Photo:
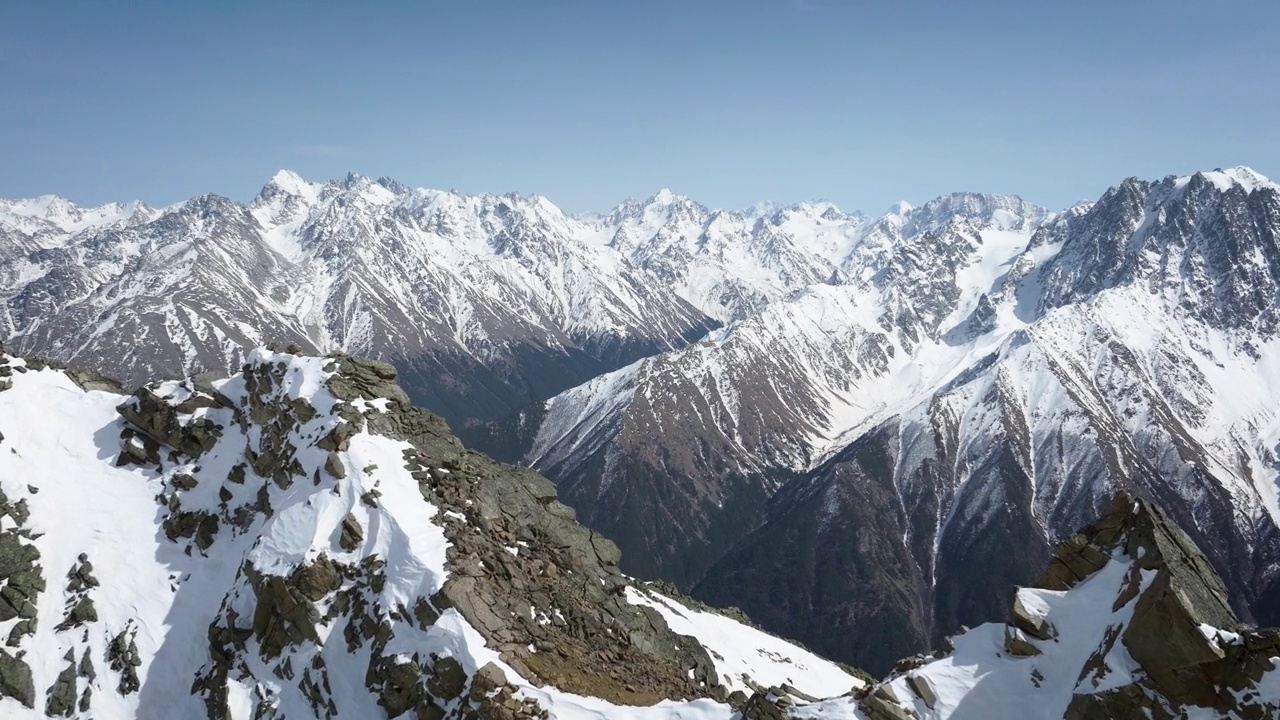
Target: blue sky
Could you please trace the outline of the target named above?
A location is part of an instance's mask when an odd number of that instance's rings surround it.
[[[538,192],[570,211],[605,210],[628,196],[643,198],[666,186],[714,207],[742,207],[760,200],[830,199],[845,208],[879,212],[899,198],[919,202],[950,191],[1012,192],[1053,208],[1093,196],[1127,176],[1151,177],[1243,164],[1280,176],[1280,3],[1273,0],[1062,2],[866,2],[823,0],[623,3],[525,0],[509,2],[97,2],[6,0],[0,10],[0,197],[59,193],[83,204],[138,198],[161,205],[208,191],[247,201],[282,166],[311,179],[342,177],[349,170],[415,185],[472,192]]]

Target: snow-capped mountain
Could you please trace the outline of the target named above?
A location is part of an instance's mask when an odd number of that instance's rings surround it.
[[[525,460],[558,482],[562,495],[589,524],[616,538],[631,559],[628,571],[676,579],[707,601],[737,604],[768,627],[874,671],[958,628],[1005,612],[1011,586],[1033,580],[1053,545],[1097,513],[1116,488],[1138,488],[1161,500],[1222,574],[1243,617],[1274,623],[1280,595],[1278,476],[1280,342],[1275,323],[1280,301],[1280,187],[1244,168],[1146,182],[1129,179],[1094,202],[1051,214],[1012,198],[958,195],[888,214],[860,230],[830,283],[809,286],[687,348],[640,361],[554,397],[501,427],[525,441]]]
[[[864,232],[867,221],[862,215],[847,215],[828,202],[806,202],[783,208],[761,206],[749,212],[712,211],[686,197],[664,189],[644,202],[628,201],[604,216],[585,218],[592,239],[626,255],[633,263],[653,273],[666,285],[709,316],[726,323],[752,316],[769,304],[809,285],[828,280],[857,238]]]
[[[281,171],[247,207],[210,194],[156,212],[142,207],[81,210],[58,198],[0,205],[0,277],[5,311],[0,316],[0,331],[14,347],[96,367],[132,383],[146,377],[235,368],[247,349],[266,340],[292,342],[311,350],[345,349],[396,361],[415,397],[455,420],[496,416],[638,358],[681,346],[716,324],[616,251],[584,241],[587,230],[544,199],[411,190],[389,180],[376,182],[354,175],[342,182],[310,183]]]
[[[742,212],[712,211],[666,189],[643,202],[628,201],[604,216],[570,217],[542,197],[480,195],[413,189],[386,178],[375,181],[354,174],[339,182],[315,183],[281,170],[247,206],[208,194],[158,211],[138,202],[83,209],[58,196],[0,202],[0,333],[14,348],[102,368],[130,383],[154,376],[234,369],[247,349],[268,340],[294,343],[307,351],[337,348],[396,361],[413,396],[456,423],[499,416],[638,359],[683,346],[721,323],[740,321],[817,283],[840,282],[868,259],[852,251],[866,237],[911,235],[960,212],[975,216],[1023,208],[1016,199],[966,195],[938,201],[904,228],[898,214],[871,220],[821,201]]]
[[[1034,229],[1048,214],[1015,198],[956,196],[870,222],[840,264],[864,269],[842,275],[843,283],[811,285],[685,350],[652,358],[598,378],[548,401],[528,415],[543,416],[526,459],[560,484],[562,494],[595,524],[629,547],[648,547],[632,570],[692,583],[735,538],[757,521],[762,502],[795,473],[804,472],[837,447],[858,423],[899,406],[903,399],[923,394],[973,360],[976,350],[967,343],[955,342],[957,320],[973,315],[990,288],[974,278],[996,270],[1024,249]],[[958,211],[943,224],[938,207],[954,207]],[[634,506],[654,500],[654,512],[633,512]],[[1010,206],[1023,215],[1005,217]]]
[[[98,375],[63,371],[0,351],[0,636],[0,715],[6,717],[283,719],[357,717],[529,719],[730,720],[748,699],[782,687],[806,697],[838,697],[866,684],[830,661],[659,587],[639,584],[617,572],[617,546],[575,522],[546,479],[462,449],[440,419],[409,405],[390,365],[341,356],[305,357],[258,348],[240,372],[228,378],[158,382],[126,395]]]
[[[942,650],[903,659],[881,683],[743,622],[739,611],[716,611],[659,583],[641,583],[620,573],[618,546],[576,522],[547,479],[463,449],[439,418],[410,405],[391,365],[337,354],[315,358],[260,347],[236,375],[153,382],[128,395],[97,373],[65,370],[0,351],[0,635],[0,716],[19,718],[427,718],[467,720],[935,720],[1181,716],[1218,720],[1274,716],[1280,706],[1280,631],[1249,628],[1231,613],[1226,590],[1196,546],[1152,504],[1120,494],[1097,522],[1059,546],[1036,588],[1017,589],[1009,623],[988,623],[948,639]]]
[[[1220,571],[1243,618],[1271,622],[1279,605],[1277,360],[1278,186],[1245,168],[1147,182],[1130,179],[1093,202],[1051,213],[1014,197],[959,193],[871,218],[818,202],[737,212],[712,210],[667,190],[596,216],[569,217],[544,198],[429,191],[353,175],[340,182],[314,183],[282,171],[247,205],[208,194],[158,211],[137,203],[82,210],[59,198],[0,202],[0,330],[15,348],[100,367],[128,381],[237,367],[248,348],[275,339],[308,351],[341,348],[394,361],[409,395],[460,424],[547,399],[465,436],[498,456],[525,461],[551,477],[585,522],[621,543],[632,574],[670,579],[704,599],[741,606],[768,627],[877,670],[955,629],[1005,612],[1011,583],[1028,582],[1055,542],[1095,514],[1116,487],[1139,488],[1163,502]],[[989,588],[968,582],[976,567],[994,575]]]

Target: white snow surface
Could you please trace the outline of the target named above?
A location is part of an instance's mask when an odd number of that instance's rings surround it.
[[[1137,667],[1119,642],[1107,649],[1104,641],[1108,630],[1123,629],[1131,618],[1136,596],[1114,613],[1107,612],[1118,597],[1131,564],[1127,558],[1110,560],[1104,568],[1066,592],[1022,588],[1021,593],[1042,603],[1057,636],[1049,641],[1027,638],[1043,654],[1031,657],[1015,657],[1004,651],[1005,624],[988,623],[953,638],[954,653],[890,681],[897,698],[913,698],[914,708],[923,720],[1061,719],[1073,693],[1101,691],[1129,684]],[[924,678],[939,697],[932,710],[907,685],[908,674]],[[1079,676],[1090,656],[1101,649],[1110,672],[1101,678]],[[1143,571],[1142,588],[1155,576],[1153,571]],[[1035,672],[1044,678],[1038,681],[1033,676]]]
[[[125,425],[115,409],[127,396],[81,389],[62,370],[26,370],[23,360],[0,354],[0,363],[13,367],[12,387],[0,393],[0,486],[11,503],[25,500],[48,589],[38,597],[39,628],[18,647],[32,668],[39,704],[72,653],[77,660],[87,652],[96,664],[97,678],[77,682],[92,689],[94,718],[160,718],[204,716],[203,700],[192,694],[191,680],[209,666],[208,627],[229,611],[252,618],[255,599],[241,569],[247,564],[263,575],[283,575],[323,554],[348,564],[373,555],[385,560],[387,581],[376,600],[383,608],[406,607],[438,590],[446,578],[444,519],[424,497],[403,462],[404,443],[361,431],[338,456],[347,473],[342,479],[300,480],[283,489],[248,470],[244,484],[224,482],[230,471],[260,439],[259,427],[234,423],[230,408],[201,406],[190,417],[207,417],[225,428],[217,443],[194,463],[162,461],[162,468],[115,465]],[[724,679],[745,689],[744,671],[760,687],[785,682],[813,695],[841,694],[859,683],[838,668],[789,643],[715,615],[690,611],[667,599],[647,593],[631,597],[658,609],[675,627],[705,643]],[[535,698],[557,718],[568,720],[729,720],[735,715],[728,706],[708,700],[629,708],[532,685],[520,678],[455,610],[447,610],[429,630],[398,622],[385,655],[447,655],[456,658],[469,674],[489,661],[498,663],[523,696]],[[260,350],[250,353],[251,365],[283,367],[283,378],[266,399],[303,400],[319,411],[314,418],[289,432],[307,479],[328,457],[313,443],[337,423],[337,400],[325,388],[326,360]],[[242,532],[224,522],[206,551],[187,541],[170,542],[157,524],[165,514],[157,499],[177,493],[172,481],[178,473],[191,474],[199,483],[178,495],[183,510],[235,507],[266,487],[274,513],[256,519]],[[337,627],[324,624],[319,647],[304,643],[285,650],[294,667],[306,667],[314,654],[322,656],[333,685],[330,696],[341,717],[386,717],[363,685],[369,650],[348,652]],[[245,720],[262,697],[286,718],[312,717],[312,710],[295,683],[274,680],[273,665],[251,651],[242,657],[250,674],[233,671],[227,680],[231,717]],[[91,589],[99,620],[65,631],[56,628],[66,610],[65,575],[85,553],[101,586]],[[108,642],[120,633],[136,632],[141,690],[125,696],[115,691],[120,675],[103,664]],[[338,526],[350,512],[366,531],[358,547],[348,552],[337,544]],[[193,394],[189,381],[170,381],[153,386],[157,395],[177,404]],[[246,400],[246,380],[238,375],[215,384],[220,392],[239,406]],[[0,717],[25,717],[29,713],[12,698],[2,698]],[[376,488],[382,495],[376,509],[359,502],[362,493]],[[0,624],[0,634],[7,634],[16,620]]]
[[[28,525],[38,536],[34,542],[48,587],[37,603],[39,621],[35,635],[22,642],[42,707],[44,689],[50,687],[67,662],[62,658],[69,649],[88,650],[99,667],[102,686],[119,681],[100,664],[111,636],[137,622],[139,653],[153,659],[167,638],[175,595],[170,583],[174,573],[183,571],[181,560],[157,539],[155,494],[160,490],[159,480],[135,469],[114,467],[122,426],[114,407],[124,398],[104,392],[84,392],[63,373],[47,369],[14,374],[13,387],[0,393],[0,487],[12,504],[25,499],[31,513]],[[63,579],[86,551],[102,586],[92,593],[102,630],[82,638],[79,632],[58,632],[55,627],[64,615]],[[137,704],[112,692],[95,690],[95,709],[103,718],[125,718],[137,715]],[[30,713],[11,698],[0,698],[0,717],[26,717]],[[215,588],[219,568],[210,568],[211,572],[193,582]],[[145,683],[150,674],[151,664],[145,662],[138,673]],[[0,623],[0,631],[7,636],[17,619]]]
[[[741,690],[749,695],[756,690],[788,685],[811,697],[828,698],[844,695],[865,685],[863,681],[849,674],[833,663],[793,643],[745,625],[725,616],[690,608],[649,588],[628,587],[626,596],[629,602],[650,607],[659,612],[674,632],[693,637],[710,653],[720,680],[730,691]]]

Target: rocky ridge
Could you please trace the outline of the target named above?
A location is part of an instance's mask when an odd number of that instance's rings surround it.
[[[1165,719],[1184,717],[1262,719],[1280,713],[1280,629],[1259,630],[1239,621],[1231,609],[1223,584],[1196,546],[1156,505],[1120,492],[1099,520],[1061,543],[1036,587],[1017,590],[1009,623],[989,623],[949,638],[943,651],[904,659],[888,679],[861,693],[862,708],[872,720],[995,718],[1066,718],[1073,720],[1143,717]],[[824,713],[852,701],[831,701]]]
[[[928,648],[961,625],[973,625],[1007,613],[1012,586],[1032,583],[1057,543],[1104,509],[1115,490],[1139,491],[1158,500],[1201,547],[1229,589],[1238,616],[1273,625],[1280,589],[1280,506],[1276,502],[1276,446],[1280,425],[1274,388],[1280,341],[1273,328],[1279,275],[1280,189],[1249,170],[1238,168],[1155,181],[1126,181],[1093,202],[1050,215],[1012,202],[957,196],[878,221],[852,250],[850,272],[806,289],[694,345],[597,377],[507,421],[494,434],[524,439],[522,459],[554,480],[582,519],[618,540],[632,574],[668,578],[702,601],[738,604],[766,628],[799,639],[824,654],[883,673],[900,656]],[[990,574],[990,586],[974,588],[974,573]]]
[[[93,366],[132,385],[207,371],[235,371],[249,350],[267,341],[292,342],[312,352],[340,349],[396,361],[413,397],[460,426],[465,419],[495,417],[644,356],[688,344],[717,324],[611,248],[587,242],[581,225],[541,198],[435,192],[356,176],[329,183],[311,183],[282,171],[248,204],[208,194],[160,210],[80,209],[61,199],[0,203],[0,337],[17,350]],[[81,223],[63,220],[69,212],[90,217]]]
[[[726,687],[726,658],[736,657],[720,638],[698,639],[703,611],[634,584],[618,571],[618,547],[574,521],[574,512],[556,500],[554,485],[529,470],[504,466],[461,447],[438,417],[412,406],[386,363],[258,350],[238,375],[160,382],[123,396],[96,375],[53,369],[40,362],[1,354],[0,481],[5,519],[0,526],[1,614],[11,650],[0,650],[0,709],[58,717],[173,715],[225,718],[368,717],[576,718],[603,711],[643,718],[724,718],[779,677],[810,693],[837,695],[861,684],[857,677],[734,620],[732,635],[770,644],[772,660],[744,646],[754,665]],[[694,632],[674,633],[662,612],[675,612]],[[818,682],[796,668],[816,669]]]

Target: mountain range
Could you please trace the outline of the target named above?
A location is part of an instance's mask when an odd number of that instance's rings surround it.
[[[1010,196],[961,193],[870,217],[818,202],[740,212],[711,210],[667,190],[601,215],[571,217],[543,198],[415,190],[388,179],[311,183],[281,171],[246,205],[208,194],[158,211],[139,203],[82,210],[59,198],[0,202],[0,330],[11,348],[102,370],[132,386],[149,379],[238,369],[252,347],[275,340],[299,352],[347,351],[393,362],[409,398],[443,415],[469,444],[547,475],[584,523],[622,546],[623,572],[668,581],[703,602],[740,607],[762,627],[879,674],[961,628],[1009,615],[1015,587],[1033,583],[1058,543],[1102,513],[1117,489],[1153,497],[1206,553],[1243,620],[1276,624],[1280,599],[1277,390],[1280,187],[1244,167],[1149,181],[1126,179],[1095,201],[1054,212]]]
[[[441,419],[411,404],[390,364],[342,355],[307,356],[265,347],[252,350],[237,374],[150,382],[129,394],[100,374],[0,351],[0,636],[0,713],[6,717],[275,719],[360,717],[468,720],[999,720],[1138,717],[1267,718],[1280,711],[1280,631],[1254,629],[1233,614],[1226,589],[1193,541],[1150,501],[1119,492],[1099,519],[1058,546],[1036,586],[1016,590],[1009,616],[945,638],[938,650],[901,659],[881,682],[750,625],[740,611],[711,608],[662,583],[643,583],[620,573],[618,546],[577,522],[550,482],[527,469],[501,464],[461,446]]]

